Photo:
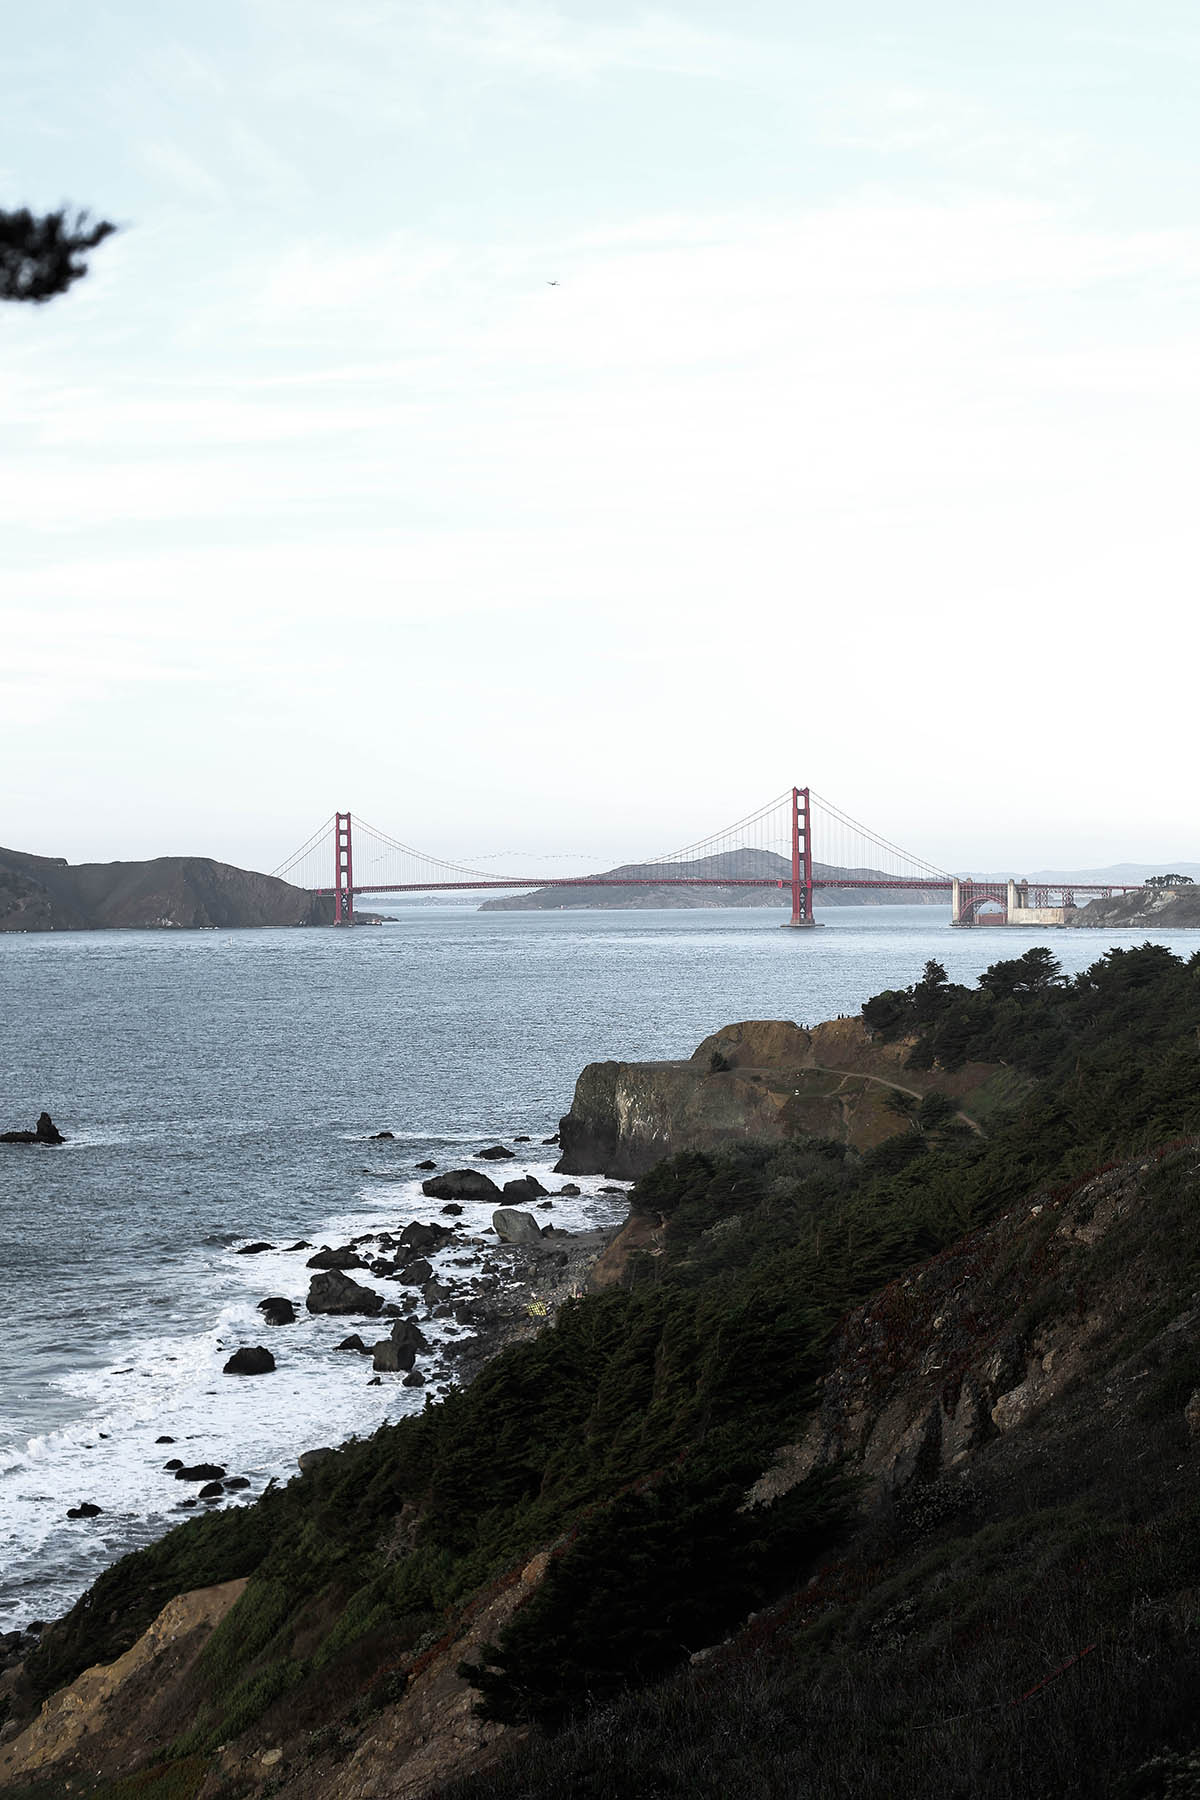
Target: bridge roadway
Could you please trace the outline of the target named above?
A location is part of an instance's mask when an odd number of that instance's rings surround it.
[[[355,895],[412,892],[498,890],[533,888],[624,887],[636,885],[735,888],[762,888],[789,889],[792,883],[788,879],[766,878],[649,876],[539,877],[530,879],[511,877],[504,879],[362,885],[354,881],[351,890]],[[912,890],[951,892],[952,880],[898,878],[883,880],[813,877],[813,888]],[[308,890],[317,895],[333,895],[338,891],[333,886]]]

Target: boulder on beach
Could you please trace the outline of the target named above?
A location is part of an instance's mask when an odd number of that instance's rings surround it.
[[[368,1347],[359,1334],[355,1333],[348,1336],[335,1346],[336,1351],[352,1351],[362,1354],[369,1354]]]
[[[24,1130],[13,1130],[0,1134],[0,1143],[21,1144],[39,1144],[53,1146],[61,1145],[66,1141],[48,1113],[43,1111],[39,1116],[35,1127],[32,1131]]]
[[[422,1285],[431,1279],[433,1273],[432,1266],[426,1258],[419,1258],[403,1268],[399,1276],[399,1281],[406,1285]]]
[[[284,1296],[272,1296],[258,1303],[258,1310],[263,1314],[265,1323],[275,1326],[289,1325],[296,1322],[296,1314],[292,1302]]]
[[[358,1255],[354,1247],[348,1245],[335,1249],[324,1246],[306,1262],[306,1267],[320,1269],[338,1269],[342,1270],[366,1267],[364,1259]]]
[[[504,1183],[502,1190],[504,1198],[515,1204],[528,1203],[546,1195],[548,1191],[535,1176],[528,1175]]]
[[[413,1369],[404,1378],[402,1385],[409,1387],[417,1387],[425,1385],[425,1377],[419,1370]]]
[[[305,1306],[309,1312],[323,1314],[376,1314],[383,1306],[383,1297],[375,1291],[355,1282],[340,1270],[333,1269],[314,1274]]]
[[[445,1200],[486,1201],[500,1197],[500,1188],[485,1173],[475,1170],[456,1170],[425,1180],[422,1184],[422,1192],[428,1197]]]
[[[398,1244],[411,1253],[422,1254],[435,1249],[448,1240],[452,1234],[449,1228],[430,1223],[414,1221],[405,1226],[399,1237]]]
[[[243,1376],[256,1375],[274,1371],[276,1367],[275,1359],[272,1353],[264,1347],[258,1346],[250,1347],[240,1347],[226,1362],[223,1367],[223,1373]]]
[[[515,1244],[540,1243],[542,1235],[541,1227],[531,1214],[511,1208],[499,1208],[492,1214],[492,1224],[501,1242]]]
[[[440,1209],[442,1214],[448,1216],[460,1216],[463,1212],[463,1206],[456,1202],[449,1202]]]
[[[483,1149],[477,1153],[478,1157],[485,1160],[509,1160],[514,1159],[516,1153],[502,1145],[497,1144]]]
[[[392,1338],[377,1341],[373,1348],[373,1369],[379,1372],[406,1372],[411,1369],[415,1360],[415,1350],[410,1346],[396,1343]]]
[[[221,1497],[225,1491],[224,1484],[220,1481],[213,1481],[204,1485],[198,1492],[198,1499],[208,1499]]]
[[[175,1480],[196,1481],[205,1482],[224,1479],[227,1471],[221,1466],[207,1463],[186,1467],[178,1467],[175,1471]]]

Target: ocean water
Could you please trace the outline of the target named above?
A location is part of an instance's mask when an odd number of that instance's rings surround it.
[[[358,1322],[306,1315],[307,1255],[285,1248],[300,1238],[321,1245],[439,1215],[420,1192],[419,1158],[462,1167],[487,1143],[532,1137],[496,1179],[534,1172],[553,1190],[553,1149],[541,1146],[569,1104],[576,1073],[592,1059],[684,1057],[717,1026],[755,1016],[813,1022],[854,1011],[874,992],[913,981],[931,956],[968,982],[992,961],[1047,941],[1071,973],[1117,942],[1142,942],[1146,933],[952,931],[942,907],[841,908],[815,933],[780,930],[778,911],[480,913],[463,907],[401,907],[387,926],[338,931],[136,932],[0,935],[0,1129],[29,1125],[47,1108],[70,1141],[60,1150],[0,1146],[0,1209],[7,1305],[0,1340],[0,1629],[60,1613],[112,1559],[187,1516],[166,1458],[218,1463],[250,1480],[244,1499],[295,1473],[295,1456],[420,1407],[444,1377],[435,1356],[428,1390],[405,1388],[397,1375],[369,1387],[370,1363],[333,1348]],[[598,1176],[545,1217],[572,1229],[618,1220],[625,1208]],[[434,1269],[453,1280],[503,1267],[503,1253],[471,1245],[439,1252]],[[242,1343],[267,1343],[279,1361],[274,1375],[243,1380],[220,1373],[227,1354]],[[278,1293],[298,1303],[296,1326],[265,1327],[256,1303]],[[95,1520],[67,1521],[65,1510],[87,1499],[104,1509]],[[461,1329],[437,1320],[423,1328],[438,1346]],[[468,1236],[489,1222],[487,1206],[463,1214]],[[1190,955],[1195,933],[1155,936]],[[272,1252],[239,1257],[246,1240],[270,1241]],[[400,1300],[405,1290],[353,1276]]]

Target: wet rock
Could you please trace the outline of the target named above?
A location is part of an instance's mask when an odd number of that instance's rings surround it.
[[[274,1250],[274,1246],[266,1241],[256,1241],[249,1244],[239,1247],[235,1254],[244,1255],[253,1255]]]
[[[261,1346],[246,1346],[238,1349],[226,1362],[223,1367],[223,1373],[244,1376],[257,1375],[274,1371],[276,1367],[275,1358],[269,1350]]]
[[[393,1325],[389,1334],[390,1340],[406,1348],[411,1348],[414,1352],[427,1353],[430,1347],[428,1342],[418,1326],[411,1319],[399,1320]]]
[[[568,1183],[556,1191],[556,1197],[579,1197],[581,1192],[580,1188],[576,1184]]]
[[[441,1214],[451,1216],[458,1216],[462,1214],[464,1210],[462,1205],[455,1202],[450,1202],[441,1207]]]
[[[258,1303],[258,1310],[263,1314],[265,1322],[275,1327],[296,1323],[296,1314],[292,1302],[284,1296],[272,1296]]]
[[[500,1188],[484,1172],[476,1170],[454,1170],[426,1180],[422,1183],[422,1192],[428,1197],[443,1200],[481,1201],[500,1197]]]
[[[164,1463],[164,1470],[169,1471],[180,1469],[184,1466],[182,1460],[178,1458],[173,1458]]]
[[[311,1243],[305,1240],[300,1240],[290,1246],[285,1247],[287,1253],[296,1252],[312,1248]]]
[[[204,1463],[188,1467],[178,1467],[175,1471],[175,1480],[181,1480],[205,1482],[225,1479],[226,1469],[219,1465]]]
[[[432,1159],[423,1159],[415,1164],[416,1169],[425,1171],[436,1169],[437,1163]]]
[[[502,1242],[516,1244],[540,1243],[543,1231],[532,1215],[510,1208],[499,1208],[492,1216],[493,1227]]]
[[[401,1283],[407,1285],[421,1285],[431,1279],[433,1273],[432,1266],[426,1258],[420,1258],[405,1267],[401,1272],[399,1278]]]
[[[554,1203],[552,1199],[548,1199],[539,1203],[538,1210],[552,1210]]]
[[[307,1260],[306,1267],[327,1270],[333,1269],[342,1270],[361,1268],[366,1266],[364,1259],[359,1256],[353,1246],[348,1245],[335,1249],[324,1247]]]
[[[308,1312],[323,1314],[377,1314],[382,1308],[384,1298],[376,1292],[351,1280],[349,1276],[336,1268],[313,1275],[306,1303]]]
[[[167,1444],[174,1443],[175,1439],[171,1436],[167,1435],[162,1435],[155,1439],[155,1444]]]
[[[226,1490],[239,1490],[249,1488],[251,1484],[249,1478],[242,1476],[234,1476],[226,1479],[224,1485]]]
[[[395,1138],[395,1133],[389,1130],[383,1130],[372,1134],[373,1141],[392,1140]]]
[[[430,1223],[414,1221],[405,1227],[400,1236],[399,1243],[411,1253],[422,1254],[438,1247],[449,1239],[452,1234],[449,1228]]]
[[[204,1499],[219,1498],[224,1494],[225,1490],[224,1484],[220,1481],[213,1481],[204,1485],[198,1492],[198,1499]]]
[[[13,1130],[0,1134],[0,1143],[58,1146],[66,1141],[47,1112],[42,1112],[39,1116],[34,1130]]]
[[[97,1504],[84,1501],[76,1507],[68,1509],[66,1515],[69,1519],[90,1518],[101,1514],[103,1509]]]
[[[541,1143],[545,1146],[554,1146],[559,1144],[559,1134],[556,1133],[543,1139]]]
[[[598,1190],[599,1194],[621,1196],[625,1194],[626,1190],[621,1186],[614,1184],[606,1184],[601,1186]]]
[[[382,1279],[390,1277],[397,1272],[397,1265],[392,1261],[386,1258],[377,1258],[368,1265],[370,1272],[375,1276]]]
[[[337,1351],[352,1351],[362,1354],[369,1354],[368,1347],[359,1334],[351,1334],[343,1340],[335,1347]]]
[[[402,1384],[406,1387],[419,1387],[425,1385],[425,1377],[420,1371],[414,1368],[404,1378]]]
[[[529,1203],[546,1195],[548,1191],[535,1176],[529,1175],[503,1183],[502,1193],[504,1198],[514,1204],[522,1204]]]
[[[451,1298],[452,1292],[451,1287],[436,1280],[427,1281],[422,1290],[422,1298],[426,1306],[432,1307]]]
[[[527,1143],[532,1141],[531,1137],[526,1134],[519,1134],[514,1136],[513,1141],[515,1143]]]
[[[515,1158],[515,1153],[503,1145],[498,1144],[482,1149],[477,1155],[480,1159],[493,1161],[504,1160],[511,1160]]]
[[[367,1386],[382,1386],[382,1381],[381,1376],[375,1375],[368,1380]]]
[[[319,1447],[301,1453],[296,1461],[302,1473],[307,1473],[319,1462],[335,1454],[335,1450],[330,1447]]]
[[[398,1344],[390,1338],[378,1341],[373,1348],[373,1368],[380,1372],[408,1372],[415,1361],[415,1350],[410,1346]]]

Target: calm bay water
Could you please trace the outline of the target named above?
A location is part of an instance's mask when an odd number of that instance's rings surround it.
[[[59,1611],[114,1557],[184,1516],[163,1458],[218,1462],[251,1478],[250,1494],[294,1471],[296,1454],[421,1406],[424,1396],[391,1378],[373,1389],[358,1358],[330,1354],[348,1322],[307,1319],[272,1335],[255,1309],[264,1295],[306,1293],[305,1257],[281,1249],[299,1237],[325,1243],[435,1215],[412,1168],[425,1155],[453,1167],[488,1142],[532,1134],[526,1160],[504,1164],[504,1176],[548,1173],[555,1151],[539,1147],[569,1103],[576,1073],[592,1059],[685,1057],[713,1029],[741,1018],[774,1017],[810,1023],[856,1010],[871,993],[913,981],[931,956],[967,983],[992,961],[1047,942],[1070,973],[1143,933],[952,931],[943,908],[841,908],[815,933],[781,931],[778,911],[481,914],[464,908],[412,907],[384,927],[334,931],[72,933],[0,936],[0,1126],[30,1125],[47,1108],[71,1141],[61,1151],[0,1147],[0,1227],[4,1235],[8,1306],[0,1347],[0,1628]],[[269,1342],[281,1361],[276,1376],[247,1381],[221,1376],[221,1362],[237,1343]],[[575,1227],[620,1216],[596,1179],[555,1220]],[[64,1511],[84,1498],[103,1506],[99,1519],[67,1522]],[[258,1258],[234,1254],[244,1239],[265,1239],[282,1248]],[[1155,937],[1190,955],[1195,933]]]

